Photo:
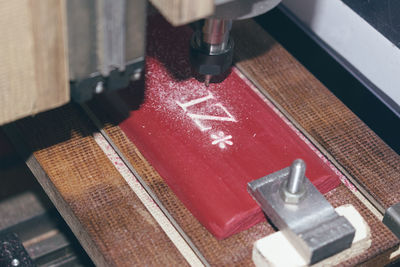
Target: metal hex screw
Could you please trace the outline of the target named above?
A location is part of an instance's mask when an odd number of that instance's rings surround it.
[[[304,188],[305,173],[306,167],[305,162],[301,159],[297,159],[291,164],[288,178],[282,185],[281,190],[281,194],[283,199],[286,203],[295,204],[299,203],[304,196],[306,192]]]
[[[11,261],[11,265],[14,266],[19,266],[20,265],[20,261],[16,258],[15,258]]]
[[[140,79],[142,75],[142,69],[138,69],[140,70],[137,70],[133,73],[131,77],[131,81],[136,81]]]
[[[98,94],[102,93],[104,90],[104,83],[102,81],[98,81],[100,82],[97,82],[95,89],[95,93]]]

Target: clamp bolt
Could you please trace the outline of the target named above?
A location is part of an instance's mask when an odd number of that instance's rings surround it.
[[[104,89],[104,85],[103,81],[98,81],[95,87],[95,90],[94,90],[96,94],[99,94],[103,92],[105,88]]]
[[[286,203],[295,204],[299,203],[304,196],[306,192],[304,187],[305,175],[306,166],[305,162],[301,159],[297,159],[293,161],[290,167],[289,176],[287,180],[282,185],[281,191],[281,195],[283,199]]]
[[[11,261],[11,265],[15,267],[20,265],[20,261],[16,258],[15,258]]]

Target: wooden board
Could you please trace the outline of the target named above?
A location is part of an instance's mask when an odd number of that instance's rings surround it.
[[[0,1],[0,30],[1,34],[0,53],[0,125],[28,115],[33,114],[59,106],[69,101],[69,89],[68,68],[66,46],[66,31],[65,4],[63,0],[45,0],[41,1],[25,0],[18,0],[14,1]]]
[[[214,0],[149,0],[163,15],[170,23],[176,26],[186,24],[209,16],[213,14],[214,10]]]
[[[317,80],[281,46],[258,25],[252,21],[238,21],[233,28],[233,35],[236,47],[235,54],[238,68],[264,92],[270,100],[276,104],[289,117],[296,122],[298,127],[304,130],[309,138],[322,149],[329,158],[337,162],[352,181],[382,213],[393,204],[400,202],[400,156],[385,143],[323,85]],[[262,34],[266,38],[258,38]]]
[[[90,122],[81,112],[71,105],[40,114],[32,118],[26,118],[16,124],[9,125],[4,129],[22,156],[26,159],[26,163],[95,264],[99,266],[165,265],[169,264],[185,266],[187,263],[162,229],[153,218],[139,198],[132,190],[127,183],[95,141],[92,135],[93,129]],[[32,156],[29,151],[34,151]]]

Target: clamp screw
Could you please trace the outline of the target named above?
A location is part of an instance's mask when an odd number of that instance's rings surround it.
[[[131,81],[137,81],[141,78],[142,74],[142,69],[139,69],[137,70],[133,73],[131,77]]]
[[[303,160],[301,159],[296,159],[292,164],[290,167],[290,171],[288,180],[287,184],[287,188],[286,188],[289,193],[295,194],[299,193],[302,189],[304,183],[306,166]]]
[[[305,174],[306,166],[305,162],[301,159],[297,159],[293,161],[290,167],[289,175],[287,181],[282,184],[281,193],[283,199],[286,203],[295,204],[299,203],[302,198],[306,193],[304,188]]]
[[[20,261],[16,258],[15,258],[11,261],[11,265],[16,267],[17,266],[21,265],[20,264]]]
[[[98,94],[102,93],[104,90],[104,85],[103,81],[98,81],[95,87],[95,93]]]

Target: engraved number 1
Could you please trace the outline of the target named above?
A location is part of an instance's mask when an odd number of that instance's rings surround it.
[[[236,120],[221,103],[217,103],[212,105],[212,107],[217,107],[221,109],[226,115],[227,116],[217,116],[211,115],[197,114],[189,112],[187,114],[195,123],[200,129],[201,131],[205,131],[211,129],[212,127],[204,125],[203,121],[209,120],[220,121],[224,121],[237,122]],[[188,108],[195,105],[206,101],[212,99],[214,99],[214,97],[210,91],[209,94],[206,96],[192,100],[189,101],[185,103],[180,103],[182,102],[176,101],[176,102],[186,113],[188,109]]]

